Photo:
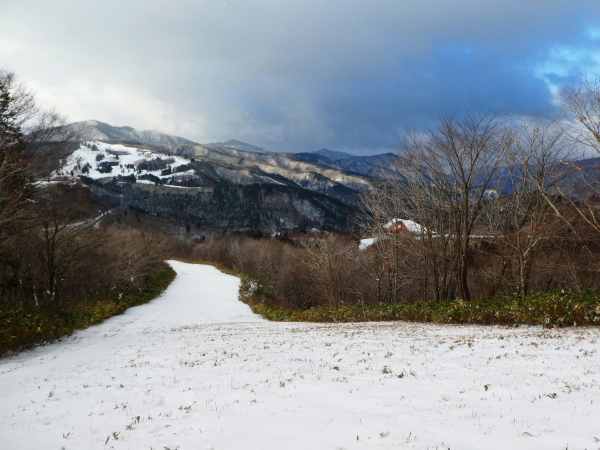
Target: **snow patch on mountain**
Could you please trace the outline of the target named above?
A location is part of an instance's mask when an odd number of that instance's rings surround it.
[[[73,152],[63,163],[62,167],[54,172],[53,176],[74,176],[83,175],[89,178],[96,179],[120,175],[124,176],[137,175],[141,172],[141,163],[161,160],[173,169],[189,163],[188,159],[178,156],[168,156],[152,152],[148,150],[125,146],[118,144],[111,144],[95,141],[81,143],[78,149]],[[143,174],[150,174],[160,178],[169,178],[172,174],[162,176],[162,169],[155,170],[143,170]],[[177,173],[179,176],[193,171]]]

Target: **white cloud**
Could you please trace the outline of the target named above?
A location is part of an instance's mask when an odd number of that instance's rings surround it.
[[[24,50],[23,46],[18,43],[17,41],[4,38],[0,37],[0,57],[4,58],[8,57],[12,57],[16,55],[20,52]]]
[[[578,51],[577,42],[563,42],[576,31],[587,30],[587,39],[597,39],[599,27],[590,20],[600,16],[600,3],[587,0],[421,0],[324,1],[285,2],[273,0],[227,0],[179,0],[172,2],[145,0],[89,2],[77,0],[4,0],[0,17],[0,55],[5,65],[34,87],[42,99],[76,120],[93,118],[116,125],[129,125],[142,129],[157,128],[199,141],[244,138],[264,147],[293,146],[302,150],[318,146],[352,146],[393,147],[395,131],[414,115],[435,117],[455,99],[452,92],[467,91],[463,98],[492,96],[487,78],[508,85],[505,66],[529,66],[531,55],[539,55],[556,43],[555,50],[532,74],[520,73],[530,77],[557,74],[582,65],[585,60],[568,53]],[[444,42],[494,55],[465,72],[456,72],[456,67],[476,57],[468,54],[451,57],[444,53]],[[528,98],[513,98],[515,110]],[[357,129],[367,137],[356,144]],[[514,85],[530,86],[522,80],[509,80]],[[536,100],[543,101],[537,85]],[[381,119],[397,115],[396,121]]]
[[[141,129],[155,129],[168,133],[186,136],[195,135],[203,135],[206,120],[198,115],[188,115],[184,121],[177,113],[175,106],[152,96],[142,90],[128,89],[115,85],[96,85],[84,80],[72,79],[65,83],[57,85],[46,85],[39,81],[32,80],[29,84],[36,93],[37,97],[46,108],[55,106],[72,121],[95,119],[102,120],[106,117],[110,117],[111,124],[119,126],[126,125]]]
[[[588,28],[587,33],[590,39],[593,40],[600,40],[600,27],[596,26],[593,26]]]
[[[569,82],[587,74],[600,73],[600,51],[594,43],[584,42],[578,45],[557,45],[551,48],[543,62],[538,65],[535,70],[536,75],[545,81],[549,88],[555,98],[560,86],[559,84],[561,80],[565,80]],[[596,39],[587,34],[592,41]]]

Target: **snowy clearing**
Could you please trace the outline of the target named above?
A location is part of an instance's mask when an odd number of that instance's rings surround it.
[[[174,155],[170,156],[119,144],[109,144],[97,141],[83,142],[79,148],[72,153],[64,162],[60,170],[56,171],[53,175],[58,176],[71,174],[76,175],[85,174],[88,178],[99,179],[105,177],[137,175],[137,163],[148,162],[159,158],[163,160],[172,160],[169,166],[173,169],[190,162],[189,159]],[[162,169],[155,170],[143,170],[143,174],[149,174],[161,178],[169,178],[172,174],[162,176]],[[114,171],[103,173],[99,170],[99,165],[105,163],[115,163]],[[194,171],[183,171],[175,175],[188,175]],[[97,156],[102,156],[101,160],[96,160]]]
[[[470,326],[445,326],[399,323],[333,324],[270,323],[255,315],[237,299],[238,279],[218,272],[214,267],[170,262],[179,275],[162,297],[57,343],[0,361],[0,449],[49,449],[357,449],[600,449],[600,332],[599,328],[548,330],[535,327],[509,328]]]

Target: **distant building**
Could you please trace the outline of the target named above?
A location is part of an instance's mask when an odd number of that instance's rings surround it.
[[[405,219],[399,219],[395,218],[390,221],[384,225],[385,232],[396,232],[401,231],[407,233],[417,234],[421,234],[428,231],[424,227],[417,223],[411,220]]]
[[[414,221],[406,219],[400,219],[394,218],[388,222],[383,226],[384,230],[389,233],[403,232],[408,234],[419,235],[427,232],[426,228]],[[364,250],[377,242],[379,238],[367,238],[365,239],[361,239],[359,245],[359,250]]]

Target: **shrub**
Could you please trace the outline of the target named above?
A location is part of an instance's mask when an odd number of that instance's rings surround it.
[[[148,302],[162,293],[174,279],[176,272],[164,262],[157,272],[147,277],[144,284],[139,287],[131,285],[119,291],[115,291],[111,297],[100,300],[76,303],[70,303],[59,306],[29,306],[21,305],[0,308],[0,355],[11,353],[33,347],[38,344],[45,344],[72,334],[77,330],[86,328],[99,323],[112,316],[123,313],[127,308]]]
[[[537,293],[524,298],[518,295],[508,296],[504,295],[489,299],[474,299],[468,302],[461,299],[446,302],[420,301],[412,303],[383,303],[375,305],[355,303],[333,306],[320,306],[301,311],[271,306],[254,301],[248,291],[248,281],[242,283],[240,297],[251,306],[254,311],[268,319],[276,321],[325,322],[356,322],[397,320],[415,322],[429,322],[443,324],[522,325],[541,325],[547,328],[573,326],[600,326],[600,291],[585,289],[580,292],[561,290],[548,293]]]

